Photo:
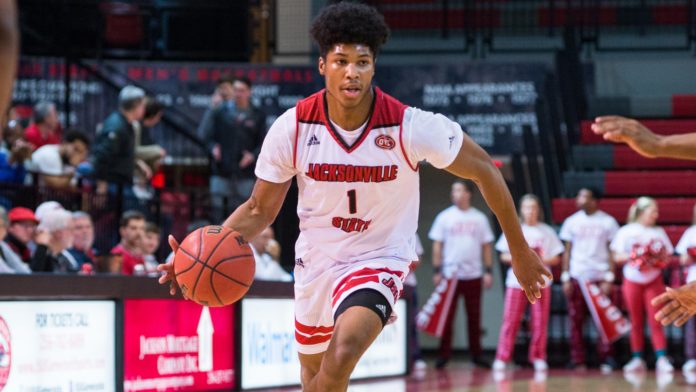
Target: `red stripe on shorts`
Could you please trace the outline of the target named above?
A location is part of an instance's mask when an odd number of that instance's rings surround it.
[[[332,302],[332,306],[336,306],[336,303],[343,293],[357,286],[367,283],[373,282],[379,284],[379,279],[377,275],[372,275],[370,276],[361,277],[353,279],[342,287],[338,292],[334,294]]]
[[[323,343],[331,339],[332,334],[324,335],[310,336],[306,336],[302,335],[296,331],[295,335],[297,343],[304,345],[311,345]]]
[[[403,276],[403,272],[399,271],[395,271],[385,268],[376,269],[370,268],[364,268],[354,272],[344,277],[339,283],[334,290],[332,296],[335,297],[339,291],[343,291],[342,286],[349,280],[355,277],[363,275],[377,275],[380,273],[384,272],[398,276],[401,279]]]
[[[297,331],[303,334],[308,335],[323,334],[328,333],[332,333],[334,328],[333,326],[309,326],[301,323],[297,320],[295,320],[295,326]]]

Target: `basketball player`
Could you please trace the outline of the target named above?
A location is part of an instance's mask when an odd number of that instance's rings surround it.
[[[653,132],[636,120],[617,116],[603,116],[595,119],[592,129],[596,134],[603,135],[604,139],[608,141],[626,143],[635,151],[644,156],[651,158],[656,158],[660,157],[696,160],[696,133],[672,135],[658,135]]]
[[[9,104],[12,93],[12,87],[18,60],[19,38],[16,9],[14,0],[0,0],[0,121],[4,123],[0,127],[0,134],[6,120],[4,116]]]
[[[485,152],[463,133],[459,125],[442,116],[404,105],[372,85],[376,55],[388,37],[388,29],[381,15],[372,7],[348,1],[325,7],[313,22],[311,32],[320,47],[319,72],[325,79],[326,88],[301,101],[278,118],[268,132],[256,165],[257,180],[251,198],[234,211],[224,224],[251,239],[274,221],[293,178],[297,178],[299,190],[298,212],[301,232],[296,244],[295,291],[296,336],[302,370],[301,379],[305,391],[345,391],[352,371],[360,358],[393,315],[392,309],[401,293],[410,262],[416,258],[414,238],[419,207],[418,163],[425,159],[432,165],[476,182],[511,242],[514,269],[530,302],[540,298],[540,290],[551,276],[524,240],[511,197],[499,172]],[[160,282],[172,281],[172,291],[176,290],[172,265],[159,267],[166,272]],[[174,250],[178,245],[171,239]]]

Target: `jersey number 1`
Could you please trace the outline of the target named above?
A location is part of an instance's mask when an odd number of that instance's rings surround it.
[[[354,189],[348,191],[347,194],[349,201],[349,210],[350,214],[354,214],[358,211],[357,210],[356,191]]]

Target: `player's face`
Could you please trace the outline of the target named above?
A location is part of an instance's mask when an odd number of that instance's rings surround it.
[[[525,199],[521,205],[520,210],[524,223],[530,225],[534,225],[538,223],[539,213],[539,205],[535,200],[531,199]]]
[[[461,208],[467,208],[470,204],[471,193],[469,192],[463,184],[459,183],[453,183],[451,191],[451,197],[452,203],[456,205]]]
[[[336,44],[327,54],[325,58],[321,57],[319,61],[319,72],[324,77],[327,91],[340,105],[346,108],[356,107],[367,98],[371,97],[370,88],[375,69],[374,57],[370,48],[362,44]]]
[[[657,205],[653,204],[644,209],[638,218],[638,221],[642,224],[646,226],[654,226],[657,222],[659,215],[659,211]]]

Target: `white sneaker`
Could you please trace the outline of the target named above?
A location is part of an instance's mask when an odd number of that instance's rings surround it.
[[[425,361],[421,359],[414,361],[413,368],[415,370],[423,370],[427,369],[427,365]]]
[[[685,373],[696,372],[696,359],[690,359],[683,365],[682,370]]]
[[[507,365],[506,362],[503,361],[499,359],[495,359],[495,360],[492,365],[492,369],[495,371],[501,371],[505,370]]]
[[[622,368],[626,372],[643,372],[647,369],[645,362],[640,358],[633,358]]]
[[[656,362],[656,371],[659,373],[672,373],[674,370],[674,368],[668,359],[665,356],[659,357]]]
[[[541,359],[537,359],[533,361],[533,365],[535,372],[543,372],[548,370],[548,365],[546,361]]]

